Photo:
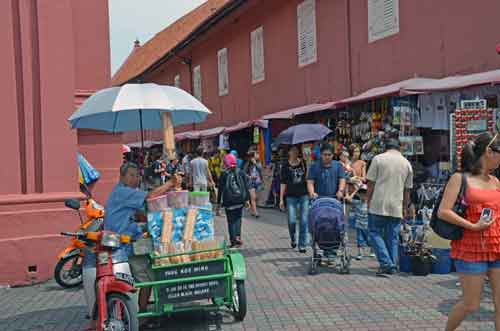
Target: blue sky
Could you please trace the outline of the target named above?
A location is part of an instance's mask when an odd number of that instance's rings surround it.
[[[138,38],[142,44],[144,43],[164,28],[169,25],[182,16],[207,0],[109,0],[110,29],[111,63],[112,74],[116,71],[130,53],[132,49],[134,40]]]

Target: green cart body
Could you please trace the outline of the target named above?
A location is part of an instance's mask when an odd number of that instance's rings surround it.
[[[139,313],[139,317],[170,315],[177,312],[199,310],[217,310],[224,306],[232,310],[237,320],[243,320],[246,314],[246,294],[244,284],[246,277],[246,268],[244,258],[239,252],[230,249],[224,244],[221,248],[177,254],[170,254],[159,256],[149,254],[150,266],[155,281],[134,284],[136,288],[151,287],[154,299],[154,304],[148,311]],[[164,265],[155,265],[155,260],[169,257],[191,256],[195,254],[215,252],[223,250],[222,257],[181,263]]]

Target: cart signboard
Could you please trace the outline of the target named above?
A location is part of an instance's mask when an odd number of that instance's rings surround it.
[[[156,281],[169,280],[175,279],[197,277],[218,274],[222,274],[225,272],[224,267],[224,260],[217,261],[210,261],[198,263],[188,264],[183,264],[171,266],[164,268],[155,269],[155,275]]]
[[[219,297],[226,297],[226,285],[227,281],[226,277],[221,279],[205,280],[186,282],[158,287],[159,300],[163,304],[169,304],[194,301],[203,299]]]

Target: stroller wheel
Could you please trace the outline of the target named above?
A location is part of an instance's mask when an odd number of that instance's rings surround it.
[[[349,267],[343,267],[340,272],[342,274],[350,274],[350,270]]]
[[[314,275],[318,274],[318,263],[319,262],[315,261],[314,256],[312,259],[311,257],[311,262],[309,268],[309,275]]]

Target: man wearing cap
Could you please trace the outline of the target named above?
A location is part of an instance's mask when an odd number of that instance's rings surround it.
[[[408,160],[401,154],[399,140],[390,138],[386,142],[386,152],[378,155],[374,157],[367,174],[368,186],[368,195],[369,217],[368,224],[370,236],[372,240],[376,255],[380,265],[377,275],[392,274],[397,273],[397,268],[396,264],[398,253],[398,237],[401,220],[406,217],[413,180],[413,172],[412,167]]]

